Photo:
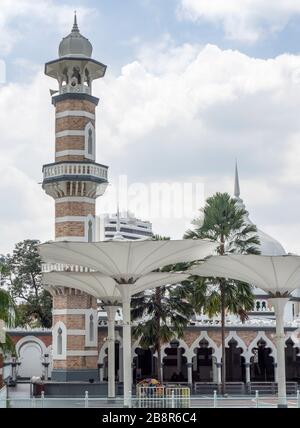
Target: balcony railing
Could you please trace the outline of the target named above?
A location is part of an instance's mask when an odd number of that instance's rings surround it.
[[[80,84],[75,86],[69,85],[65,85],[61,87],[61,94],[70,93],[81,93],[90,94],[91,92],[91,88],[85,85]]]
[[[56,272],[94,272],[94,270],[83,266],[67,264],[51,263],[42,263],[41,269],[43,273]]]
[[[107,177],[108,167],[99,164],[83,163],[77,162],[79,163],[73,163],[68,162],[64,163],[57,163],[44,166],[43,170],[43,174],[44,180],[46,179],[54,178],[62,176],[84,176],[88,175],[102,179],[106,181]]]

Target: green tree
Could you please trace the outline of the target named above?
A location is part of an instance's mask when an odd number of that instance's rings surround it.
[[[0,288],[0,322],[0,329],[4,326],[10,327],[14,325],[15,317],[15,310],[13,301],[10,295],[7,291]],[[14,354],[15,348],[14,344],[8,335],[4,335],[4,341],[0,340],[0,354],[4,355],[9,352]],[[2,257],[0,260],[0,286],[4,284],[2,279],[5,271],[5,266],[3,263]],[[0,338],[4,333],[0,331]]]
[[[22,326],[28,325],[33,326],[51,327],[52,314],[51,316],[52,300],[50,294],[41,286],[41,260],[37,248],[39,241],[35,240],[25,240],[16,244],[13,253],[2,257],[3,277],[10,295],[15,303],[17,315],[16,320],[17,325]]]
[[[239,206],[238,201],[226,193],[217,193],[206,200],[206,204],[202,210],[202,215],[193,221],[194,229],[186,232],[184,236],[185,239],[205,238],[219,242],[217,253],[222,256],[229,253],[248,254],[259,254],[259,240],[256,226],[246,221],[247,212],[244,208]],[[202,309],[210,316],[221,315],[221,335],[222,357],[222,393],[225,393],[226,371],[225,332],[225,320],[226,312],[239,315],[243,322],[247,317],[247,311],[252,309],[254,302],[254,298],[251,286],[245,283],[221,278],[204,278],[194,277],[190,279],[194,287],[194,291],[192,297],[196,311]]]
[[[176,285],[169,285],[160,287],[140,293],[132,297],[132,319],[136,321],[133,327],[133,335],[137,340],[139,337],[141,347],[145,349],[151,348],[157,352],[157,377],[161,382],[161,346],[166,343],[170,342],[173,338],[181,338],[193,312],[192,304],[187,301],[188,291],[183,287]],[[168,240],[171,238],[158,235],[154,235],[152,240]],[[159,271],[169,271],[173,269],[173,266],[166,266]]]
[[[190,318],[193,313],[193,306],[187,301],[184,290],[181,286],[175,285],[169,286],[158,287],[154,290],[148,290],[132,297],[132,319],[137,321],[133,328],[133,335],[137,340],[139,337],[141,347],[145,349],[151,348],[157,352],[157,377],[161,382],[161,347],[164,343],[168,343],[174,338],[183,338],[184,329],[189,322]]]

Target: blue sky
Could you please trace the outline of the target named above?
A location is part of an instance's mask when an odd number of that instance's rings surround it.
[[[110,165],[110,179],[113,184],[120,174],[127,174],[130,183],[140,182],[149,185],[155,181],[204,183],[205,197],[216,191],[232,192],[235,157],[239,162],[242,196],[254,222],[263,230],[280,240],[288,251],[300,253],[300,151],[299,147],[300,131],[299,113],[300,109],[300,2],[296,0],[191,0],[38,0],[0,0],[0,58],[6,63],[7,79],[0,87],[0,158],[1,166],[0,199],[5,202],[0,211],[0,252],[11,250],[14,243],[28,237],[45,240],[53,237],[53,201],[44,194],[40,186],[42,165],[53,161],[54,113],[48,89],[56,87],[56,83],[43,75],[44,62],[57,58],[59,41],[71,31],[73,11],[77,10],[79,26],[82,34],[90,39],[94,48],[93,57],[109,65],[105,78],[94,83],[94,94],[101,99],[97,114],[97,161]],[[152,220],[156,232],[180,238],[192,219],[164,221],[156,218]]]
[[[221,24],[206,21],[196,22],[178,17],[178,9],[180,5],[180,0],[95,0],[73,1],[64,0],[52,2],[58,6],[62,4],[79,11],[78,20],[84,34],[94,42],[94,56],[101,59],[109,65],[110,72],[117,74],[123,65],[134,60],[138,49],[140,45],[159,41],[164,35],[168,34],[175,44],[194,43],[202,45],[209,43],[218,45],[221,49],[236,49],[250,56],[261,58],[271,58],[286,52],[298,54],[300,49],[300,15],[292,15],[282,30],[260,38],[256,43],[245,43],[240,40],[227,39]],[[66,16],[64,22],[69,18],[70,23],[58,26],[54,18],[53,22],[42,23],[39,16],[22,14],[13,18],[8,24],[23,35],[8,53],[2,52],[2,58],[6,60],[8,81],[25,81],[29,77],[20,72],[19,66],[15,65],[16,59],[24,59],[40,65],[57,54],[57,45],[61,36],[67,33],[71,25],[72,15]],[[87,15],[82,19],[80,12],[81,8],[87,9]],[[18,0],[11,3],[18,5]]]

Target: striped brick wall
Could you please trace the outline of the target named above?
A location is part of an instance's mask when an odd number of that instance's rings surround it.
[[[66,314],[53,315],[53,325],[60,321],[64,323],[68,332],[66,345],[67,351],[67,358],[64,360],[53,360],[53,369],[93,369],[97,368],[98,353],[97,346],[85,346],[85,314],[80,312],[81,309],[83,313],[85,309],[97,309],[97,302],[95,298],[84,293],[78,293],[74,294],[65,288],[63,294],[58,296],[53,297],[53,305],[54,309],[65,310],[71,311],[75,309],[76,313]],[[78,353],[87,355],[73,355],[77,353]],[[97,355],[88,355],[92,353],[97,354]]]
[[[73,99],[56,102],[56,123],[55,127],[56,139],[55,150],[56,154],[55,161],[72,161],[95,160],[85,157],[85,128],[90,122],[95,129],[95,104],[86,100],[76,100]],[[66,154],[65,155],[66,151],[71,152]]]

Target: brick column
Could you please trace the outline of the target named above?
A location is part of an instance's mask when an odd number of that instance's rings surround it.
[[[52,380],[63,381],[87,381],[90,379],[99,380],[99,375],[97,365],[98,358],[97,319],[97,302],[95,298],[77,290],[66,288],[60,288],[53,291],[53,361]],[[58,340],[59,333],[62,335],[62,345],[60,350],[59,348]],[[93,331],[90,328],[92,325]],[[61,328],[62,331],[57,331]]]

